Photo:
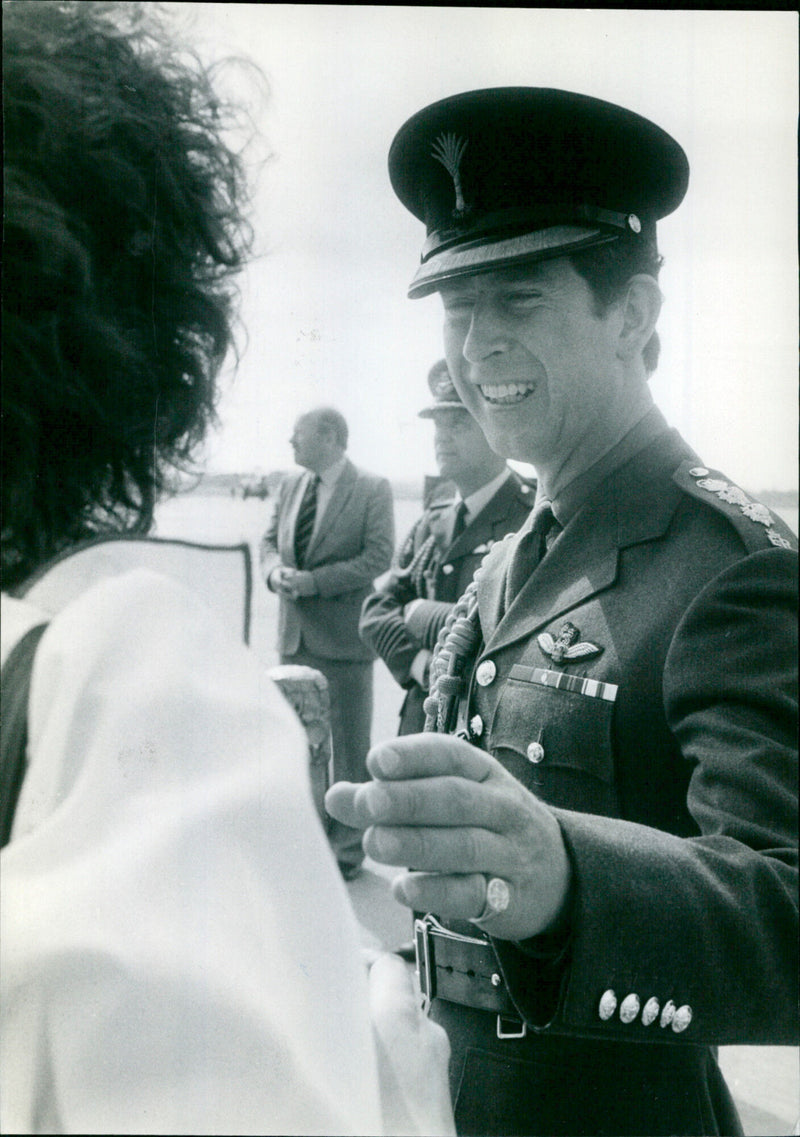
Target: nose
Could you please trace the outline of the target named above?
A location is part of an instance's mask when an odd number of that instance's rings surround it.
[[[462,350],[463,357],[470,363],[477,364],[494,354],[508,351],[509,339],[505,332],[499,315],[489,299],[479,298],[472,309],[470,324]]]

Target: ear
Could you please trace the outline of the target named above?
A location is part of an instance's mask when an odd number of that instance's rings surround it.
[[[617,353],[619,359],[629,361],[639,356],[653,334],[660,312],[662,301],[662,295],[655,279],[647,274],[637,274],[629,281],[626,295],[620,305],[622,319],[618,338]]]

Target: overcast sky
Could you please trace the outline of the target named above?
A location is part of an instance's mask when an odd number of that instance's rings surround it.
[[[661,319],[662,358],[652,386],[658,404],[704,459],[753,491],[796,488],[798,290],[796,212],[797,17],[792,12],[454,8],[205,3],[178,5],[182,24],[204,56],[246,55],[260,66],[265,82],[227,68],[224,81],[247,101],[259,132],[252,163],[261,167],[253,210],[259,253],[243,279],[243,314],[249,341],[235,378],[226,372],[221,429],[208,444],[208,464],[214,470],[268,470],[292,465],[288,439],[296,414],[322,402],[339,406],[351,425],[350,456],[359,464],[394,478],[414,479],[433,471],[430,423],[416,417],[427,396],[426,370],[442,354],[439,298],[405,299],[424,238],[423,227],[394,198],[386,171],[387,148],[405,119],[432,101],[460,91],[500,84],[563,87],[622,104],[656,121],[682,143],[691,164],[689,192],[680,209],[659,225],[665,305]]]

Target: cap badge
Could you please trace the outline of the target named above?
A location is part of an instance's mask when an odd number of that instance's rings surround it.
[[[435,376],[429,384],[432,393],[436,399],[443,400],[448,399],[461,401],[448,372],[441,372]]]
[[[537,638],[541,650],[557,664],[567,663],[580,659],[585,659],[601,653],[603,648],[588,642],[576,642],[580,635],[579,629],[568,620],[561,628],[555,638],[548,632],[541,633]]]
[[[432,146],[431,155],[442,164],[453,180],[455,192],[455,207],[452,215],[454,220],[458,221],[463,219],[470,211],[471,207],[466,204],[463,194],[460,172],[460,166],[469,140],[459,137],[453,132],[439,135]]]

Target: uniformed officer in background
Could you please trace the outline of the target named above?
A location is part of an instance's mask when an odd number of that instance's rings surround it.
[[[534,487],[512,472],[504,459],[491,450],[474,418],[468,413],[449,376],[445,359],[432,366],[427,381],[434,401],[418,413],[420,417],[433,420],[435,457],[444,483],[432,497],[403,542],[391,574],[384,586],[367,597],[362,608],[359,630],[362,640],[380,656],[398,683],[408,691],[400,712],[399,734],[420,732],[425,724],[423,704],[427,694],[429,666],[438,635],[455,603],[465,590],[491,545],[520,527],[532,509]]]
[[[706,467],[654,406],[646,381],[656,362],[659,304],[656,222],[679,206],[688,185],[688,161],[680,146],[654,124],[618,106],[559,90],[512,88],[459,94],[424,109],[402,126],[390,150],[390,176],[400,200],[427,225],[427,241],[409,295],[441,293],[447,365],[459,394],[497,453],[535,465],[540,483],[530,523],[490,552],[450,623],[450,634],[433,659],[429,725],[440,732],[392,740],[370,753],[371,784],[331,788],[327,808],[365,830],[364,848],[377,862],[413,866],[392,884],[399,901],[432,915],[418,927],[420,982],[452,1044],[451,1083],[459,1132],[489,1134],[699,1134],[742,1132],[713,1050],[720,1044],[797,1044],[797,959],[796,540],[782,522],[724,475]]]

